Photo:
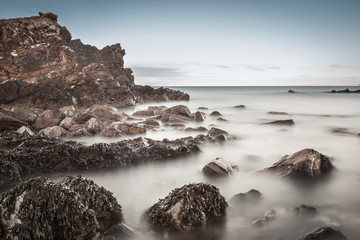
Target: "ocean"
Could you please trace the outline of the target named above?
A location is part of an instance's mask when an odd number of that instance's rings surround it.
[[[171,87],[190,94],[190,102],[172,102],[144,104],[125,109],[119,109],[119,113],[123,112],[131,114],[135,111],[147,109],[148,106],[163,106],[186,105],[193,113],[200,107],[207,107],[209,110],[199,110],[206,113],[206,121],[200,123],[190,122],[185,125],[191,127],[202,126],[210,129],[213,125],[227,131],[237,138],[221,144],[211,143],[200,145],[201,152],[195,155],[159,163],[148,164],[129,168],[82,174],[113,192],[123,209],[126,224],[135,229],[139,228],[142,214],[160,198],[164,198],[171,190],[189,183],[208,182],[218,187],[222,195],[228,200],[234,195],[256,189],[263,193],[263,201],[245,209],[228,208],[227,219],[223,232],[214,239],[230,240],[241,239],[295,239],[320,226],[332,226],[338,228],[351,239],[360,239],[360,153],[360,114],[360,94],[330,94],[325,91],[346,89],[354,90],[358,87],[290,87]],[[323,181],[300,183],[276,176],[259,174],[254,172],[270,166],[286,155],[290,155],[305,148],[312,148],[331,158],[336,171]],[[203,166],[217,157],[221,157],[228,161],[238,165],[238,169],[229,179],[213,180],[207,178],[200,172]],[[141,136],[156,139],[174,139],[191,135],[196,136],[197,132],[188,132],[163,125],[161,130],[148,132]],[[316,207],[320,213],[317,217],[307,218],[295,217],[289,213],[291,208],[304,204]],[[260,228],[251,227],[251,223],[255,220],[264,217],[265,212],[271,209],[277,211],[277,219],[267,226]],[[262,123],[281,119],[294,119],[295,126],[283,126],[263,125]],[[95,137],[78,139],[89,144],[97,142],[108,142],[121,140]],[[215,110],[220,112],[226,121],[220,121],[208,115]],[[332,131],[339,128],[346,128],[349,134],[339,133]],[[270,115],[269,111],[285,112],[290,115]],[[289,88],[297,92],[292,94],[288,93]],[[234,107],[238,105],[245,105],[244,109]],[[153,239],[148,234],[142,239]],[[188,236],[183,239],[193,239]]]

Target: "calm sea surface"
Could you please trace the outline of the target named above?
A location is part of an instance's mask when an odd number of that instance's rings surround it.
[[[207,107],[209,110],[200,110],[208,114],[204,123],[188,123],[187,126],[203,126],[210,129],[212,124],[229,132],[238,138],[222,144],[205,144],[200,146],[202,153],[195,155],[165,162],[106,172],[83,174],[114,193],[123,208],[125,222],[135,229],[139,227],[140,218],[144,211],[169,193],[172,189],[194,182],[208,182],[217,186],[228,201],[234,195],[254,188],[263,193],[264,199],[261,203],[240,211],[229,207],[225,229],[221,237],[216,239],[230,240],[241,239],[294,239],[320,226],[333,226],[340,229],[352,239],[360,239],[360,139],[357,135],[360,131],[360,94],[330,94],[324,92],[334,89],[343,89],[347,87],[178,87],[173,88],[189,93],[191,98],[189,102],[171,102],[140,105],[130,109],[120,109],[119,112],[131,114],[135,111],[145,109],[149,106],[165,105],[169,107],[180,104],[186,105],[194,113],[198,107]],[[265,176],[253,173],[257,170],[270,166],[286,154],[291,154],[305,148],[312,148],[332,158],[337,171],[328,179],[320,183],[297,184],[275,176]],[[239,166],[239,170],[228,179],[214,181],[204,178],[200,171],[204,165],[217,157],[221,157]],[[318,217],[306,219],[295,218],[285,210],[300,204],[312,205],[322,210]],[[163,127],[162,131],[149,131],[143,136],[155,139],[171,139],[198,134],[174,129],[170,127]],[[265,212],[271,208],[278,212],[277,219],[267,227],[260,229],[249,226],[255,219],[263,217]],[[280,119],[292,119],[296,122],[293,127],[261,125],[261,123]],[[115,141],[120,139],[84,138],[79,140],[89,143]],[[219,121],[208,115],[215,110],[219,111],[228,122]],[[346,128],[355,135],[340,134],[331,132],[337,128]],[[285,112],[292,115],[269,115],[269,111]],[[235,109],[235,105],[245,105],[246,109]],[[296,90],[296,94],[286,93],[290,89]],[[149,235],[143,239],[152,239]]]

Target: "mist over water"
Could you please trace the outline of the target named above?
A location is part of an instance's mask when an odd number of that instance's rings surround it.
[[[140,105],[130,109],[122,109],[118,111],[131,114],[135,111],[147,109],[148,106],[159,106],[164,105],[168,107],[180,104],[186,105],[194,113],[198,107],[207,107],[209,110],[199,110],[206,113],[207,120],[202,123],[186,123],[187,127],[203,126],[210,129],[212,124],[238,138],[221,144],[200,144],[201,153],[195,155],[162,162],[121,169],[82,174],[113,192],[123,208],[125,223],[134,228],[139,228],[142,213],[160,198],[164,198],[170,191],[185,184],[196,182],[208,182],[218,187],[222,195],[229,201],[233,195],[253,189],[259,190],[264,196],[263,202],[240,209],[229,207],[224,231],[219,239],[227,240],[240,239],[294,239],[318,227],[325,226],[335,226],[351,239],[360,239],[360,166],[360,139],[357,135],[360,131],[360,94],[330,94],[324,92],[334,89],[344,89],[344,87],[290,87],[298,93],[292,94],[287,93],[288,87],[183,87],[178,89],[189,93],[191,101],[187,102],[177,102],[157,103]],[[332,162],[336,169],[333,174],[323,181],[313,182],[295,182],[275,176],[257,174],[256,171],[270,166],[286,154],[290,155],[305,148],[312,148],[332,158]],[[230,179],[212,180],[204,177],[200,171],[204,165],[217,157],[222,157],[226,160],[238,165],[239,169]],[[148,131],[143,137],[162,140],[163,138],[174,139],[191,135],[196,136],[198,132],[188,132],[163,126],[161,131]],[[288,213],[287,208],[295,207],[300,204],[311,205],[321,210],[321,214],[314,218],[303,218],[295,217]],[[272,209],[278,211],[277,219],[268,226],[260,229],[249,226],[253,221],[263,217],[266,211]],[[282,119],[292,119],[296,122],[293,127],[283,126],[262,125],[262,123]],[[89,143],[117,141],[123,139],[82,138],[77,140]],[[219,121],[208,115],[215,110],[219,111],[227,121]],[[334,128],[346,128],[355,135],[331,133]],[[291,115],[269,115],[269,111],[285,112]],[[234,108],[235,105],[246,105],[245,109]],[[148,235],[145,239],[151,239]]]

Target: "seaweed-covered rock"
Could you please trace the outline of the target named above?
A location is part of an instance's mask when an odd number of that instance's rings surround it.
[[[161,230],[176,231],[182,231],[184,232],[198,229],[211,223],[223,221],[225,219],[227,204],[225,198],[221,195],[217,187],[203,183],[199,183],[197,184],[192,184],[184,185],[183,187],[174,189],[169,195],[152,206],[145,214],[145,219],[153,226]]]
[[[100,143],[87,146],[81,144],[73,141],[65,142],[60,140],[37,136],[23,137],[19,134],[0,134],[0,142],[12,147],[12,150],[5,152],[0,152],[0,170],[5,173],[0,177],[0,188],[19,181],[31,175],[37,175],[45,173],[93,170],[118,167],[126,167],[151,162],[164,160],[186,155],[200,151],[196,145],[190,144],[180,144],[174,141],[165,142],[142,138],[130,139],[108,144],[104,143]]]
[[[233,171],[237,166],[221,158],[217,158],[211,162],[207,164],[203,167],[202,171],[206,176],[213,177],[230,177]]]
[[[0,234],[0,239],[90,239],[96,235],[96,232],[102,232],[113,225],[123,221],[121,207],[111,193],[103,188],[98,186],[92,181],[79,176],[77,177],[68,177],[57,183],[43,177],[34,178],[0,195],[0,206],[2,210],[0,214],[1,219],[0,224],[0,228],[5,229]]]
[[[263,170],[263,171],[272,173],[273,172],[287,177],[315,178],[323,176],[328,173],[334,168],[330,161],[328,157],[324,155],[313,149],[304,149],[295,153],[290,156],[286,155],[281,160],[277,162],[272,166]]]
[[[331,227],[321,227],[309,233],[302,237],[298,238],[298,240],[348,240],[348,236],[347,238],[343,233],[338,230]]]

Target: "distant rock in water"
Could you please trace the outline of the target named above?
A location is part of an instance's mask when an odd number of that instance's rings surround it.
[[[43,177],[34,178],[0,195],[1,218],[0,225],[0,239],[90,239],[98,233],[102,233],[113,225],[123,222],[122,208],[110,192],[99,186],[89,179],[78,176],[79,177],[68,177],[57,183]]]
[[[212,185],[201,183],[193,184],[184,185],[183,187],[174,189],[170,194],[163,199],[161,199],[148,210],[146,212],[144,216],[147,221],[154,227],[161,230],[187,232],[193,230],[202,228],[209,224],[225,221],[226,213],[227,203],[224,197],[220,194],[219,189]]]
[[[288,89],[288,93],[297,93],[295,91],[290,89],[289,91]]]
[[[100,50],[93,46],[83,44],[80,40],[72,40],[71,34],[66,28],[58,24],[56,15],[52,13],[41,13],[37,16],[24,18],[4,19],[0,20],[0,34],[1,38],[0,47],[0,105],[5,104],[9,106],[22,106],[26,108],[37,107],[44,109],[50,109],[73,105],[80,107],[88,107],[96,103],[107,104],[117,107],[130,106],[138,103],[177,100],[185,101],[189,100],[189,95],[181,92],[163,88],[155,89],[149,86],[135,85],[132,69],[124,68],[124,60],[125,50],[118,44],[107,46]]]
[[[302,237],[298,238],[298,240],[348,240],[348,236],[347,238],[343,233],[336,229],[331,227],[321,227],[309,233]]]
[[[285,112],[271,111],[269,111],[268,114],[275,115],[291,115]]]
[[[210,113],[210,116],[221,116],[222,114],[221,113],[217,111],[214,111]]]
[[[246,108],[245,105],[238,105],[233,108],[241,109],[245,109]]]
[[[263,124],[274,125],[282,125],[291,126],[295,124],[295,123],[292,119],[289,119],[285,120],[279,120],[273,121],[266,123]]]
[[[352,90],[347,89],[343,90],[337,90],[339,91],[333,90],[327,93],[360,93],[360,89],[351,91]]]
[[[5,187],[25,179],[31,175],[38,175],[46,173],[76,171],[95,170],[118,167],[121,168],[149,162],[160,161],[185,155],[198,152],[199,148],[195,145],[191,144],[178,144],[174,141],[165,142],[141,138],[131,139],[109,144],[101,143],[85,146],[79,143],[73,141],[65,142],[45,137],[35,136],[24,137],[17,133],[4,133],[0,135],[0,142],[3,146],[12,147],[12,150],[5,152],[0,152],[0,188]]]
[[[272,166],[263,170],[263,171],[271,173],[276,173],[286,177],[303,178],[317,178],[323,176],[328,173],[334,168],[330,161],[328,157],[320,153],[313,149],[304,149],[295,153],[290,156],[286,155],[281,160],[277,162]]]

